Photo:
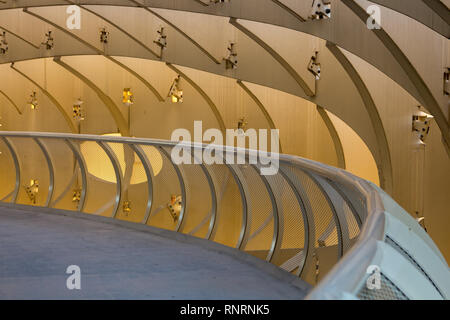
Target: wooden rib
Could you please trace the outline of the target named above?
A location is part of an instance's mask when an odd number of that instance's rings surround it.
[[[168,20],[154,11],[135,0],[127,0],[144,9],[145,10],[158,18],[163,21],[174,29],[187,39],[206,55],[207,57],[217,64],[221,64],[221,61],[218,60],[203,47],[197,42],[178,27]]]
[[[4,30],[7,33],[11,34],[15,37],[26,43],[31,46],[35,48],[36,49],[40,49],[40,46],[38,46],[22,37],[18,34],[11,31],[1,26],[0,25],[0,29]]]
[[[307,21],[295,11],[280,1],[278,0],[272,0],[272,2],[273,2],[292,15],[300,21],[303,22]]]
[[[145,79],[135,71],[123,63],[116,59],[110,56],[104,56],[104,57],[115,63],[130,73],[142,82],[155,96],[160,102],[164,102],[165,100],[156,89],[155,87],[154,87]]]
[[[127,121],[126,121],[119,108],[112,100],[108,95],[107,95],[89,79],[74,68],[67,64],[62,61],[60,57],[54,58],[54,62],[58,64],[65,69],[71,73],[82,81],[95,92],[100,99],[108,109],[114,120],[122,136],[129,136],[130,134]]]
[[[45,89],[27,75],[21,71],[14,67],[14,63],[11,63],[11,68],[21,75],[36,86],[48,99],[55,105],[65,120],[69,127],[71,132],[73,133],[77,133],[77,130],[70,117],[65,111],[61,104]]]
[[[273,120],[269,113],[263,104],[256,96],[241,80],[237,80],[237,84],[245,91],[256,104],[268,122],[270,128],[273,129],[277,129]],[[279,153],[282,153],[282,149],[280,141],[279,149]]]
[[[22,116],[22,113],[18,106],[17,105],[4,91],[0,90],[0,94],[4,96],[14,107],[20,116],[21,114]]]
[[[338,167],[343,169],[347,169],[346,168],[345,156],[341,140],[335,127],[333,123],[324,108],[321,107],[317,105],[316,108],[318,112],[325,124],[328,130],[333,141],[337,157],[338,163]]]
[[[147,51],[151,53],[155,58],[161,59],[161,56],[159,55],[144,43],[125,30],[115,23],[98,13],[93,10],[90,9],[83,5],[78,5],[74,2],[70,0],[63,0],[73,5],[76,5],[80,7],[88,12],[105,21],[112,26],[117,29],[142,47]]]
[[[303,79],[289,63],[271,47],[261,39],[241,24],[237,22],[236,18],[230,18],[229,22],[238,29],[258,44],[272,56],[295,80],[305,93],[308,97],[313,97],[315,94],[309,87]]]
[[[156,98],[160,101],[164,101],[164,100],[156,89],[145,79],[130,68],[112,57],[107,55],[101,50],[96,47],[85,40],[53,22],[39,15],[29,11],[25,7],[24,12],[25,12],[47,23],[75,39],[87,47],[93,50],[98,54],[103,56],[109,60],[115,63],[129,72],[137,78],[144,83],[144,84],[151,92],[155,94]]]
[[[166,63],[166,65],[188,82],[204,99],[207,102],[216,118],[218,122],[222,132],[225,134],[226,133],[226,129],[224,121],[217,107],[212,100],[200,86],[191,79],[184,73],[173,65],[169,63]]]
[[[424,106],[430,111],[435,118],[436,122],[441,130],[443,143],[449,157],[450,157],[450,130],[449,123],[444,113],[439,104],[418,72],[403,52],[384,29],[380,28],[371,30],[389,51],[403,70],[422,98],[425,104]],[[365,24],[369,17],[368,13],[355,2],[352,0],[340,0]]]
[[[326,46],[338,61],[344,69],[354,84],[362,99],[374,129],[378,147],[379,159],[377,162],[381,187],[387,191],[388,193],[393,191],[393,173],[390,150],[385,130],[382,121],[375,103],[366,85],[352,64],[338,47],[334,43],[327,42]]]

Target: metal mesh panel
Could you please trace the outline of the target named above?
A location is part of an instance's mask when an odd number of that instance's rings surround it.
[[[353,244],[354,240],[355,242],[360,233],[360,228],[357,222],[354,214],[347,203],[345,201],[344,204],[344,209],[346,222],[348,227],[349,237],[351,241],[350,243]]]
[[[116,218],[123,220],[139,223],[143,221],[148,199],[148,189],[147,176],[143,164],[137,154],[128,145],[124,145],[123,154],[121,149],[119,160],[121,164],[123,184],[122,189],[122,198]],[[151,165],[155,161],[150,155],[146,155]]]
[[[274,223],[273,218],[273,209],[269,194],[258,172],[253,166],[240,166],[247,185],[250,196],[247,200],[249,209],[249,216],[247,224],[248,236],[247,243],[243,249],[249,253],[262,259],[266,259],[268,253],[272,243]]]
[[[193,228],[186,228],[186,233],[199,237],[204,238],[209,238],[213,237],[214,230],[218,223],[221,205],[225,191],[230,175],[229,169],[223,165],[205,165],[204,167],[208,173],[214,186],[216,197],[216,208],[214,213],[212,205],[212,199],[211,195],[210,195],[209,208],[207,212],[206,211],[201,220],[197,222]],[[208,194],[211,194],[211,190],[207,190]],[[205,183],[207,179],[205,173]],[[206,189],[206,184],[202,187]]]
[[[335,187],[350,201],[357,212],[362,215],[362,219],[365,219],[367,214],[367,206],[365,198],[359,193],[346,187],[342,184],[337,181],[333,180],[332,182]]]
[[[282,231],[282,237],[279,236],[279,241],[281,241],[279,252],[276,253],[272,262],[277,265],[281,266],[285,269],[291,272],[295,272],[297,270],[292,267],[302,265],[305,257],[303,252],[305,245],[305,227],[303,219],[303,214],[297,199],[291,187],[281,175],[276,175],[267,177],[274,189],[277,200],[278,207],[280,228]]]
[[[162,167],[159,173],[155,176],[153,190],[154,190],[153,197],[153,207],[147,224],[160,228],[172,230],[175,230],[178,220],[173,216],[168,208],[168,205],[171,201],[172,196],[181,196],[181,190],[179,180],[170,159],[158,149],[155,150],[153,146],[143,146],[144,152],[148,153],[155,152],[161,156],[162,162]],[[170,156],[170,149],[166,149],[169,154]]]
[[[228,246],[235,247],[238,242],[240,233],[242,226],[242,205],[240,193],[238,186],[231,173],[230,169],[225,165],[214,165],[214,171],[218,188],[218,200],[217,217],[214,231],[211,239],[217,242]]]
[[[338,239],[336,226],[332,211],[325,197],[314,181],[306,174],[301,170],[290,165],[285,167],[291,172],[303,189],[311,206],[310,228],[315,229],[308,231],[315,233],[314,242],[315,252],[310,252],[314,257],[306,267],[307,273],[302,276],[305,281],[314,284],[322,278],[335,264],[339,260]]]
[[[79,145],[79,149],[85,161],[87,169],[87,194],[84,212],[102,216],[111,217],[116,193],[116,179],[113,166],[109,158],[105,152],[96,142],[88,141],[79,143],[74,141],[75,144]]]
[[[11,141],[16,149],[21,166],[21,182],[18,196],[17,203],[22,204],[29,205],[44,206],[47,199],[49,184],[49,174],[47,162],[41,150],[33,139],[25,138],[10,138]],[[35,189],[32,185],[39,186]]]
[[[317,176],[315,178],[318,184],[320,183],[322,190],[329,200],[329,204],[330,208],[332,208],[335,215],[335,223],[339,227],[336,229],[342,243],[342,255],[349,250],[351,245],[350,238],[351,238],[350,234],[349,217],[352,218],[349,214],[350,209],[346,201],[336,189],[334,189],[327,179]]]
[[[360,229],[356,220],[355,215],[347,201],[348,199],[343,192],[338,189],[334,185],[330,180],[320,177],[316,177],[321,184],[324,190],[322,191],[326,192],[332,204],[331,206],[333,207],[336,213],[339,225],[339,229],[336,229],[341,232],[343,249],[343,255],[348,251],[358,235],[359,235]]]
[[[301,177],[305,190],[309,197],[310,202],[312,206],[314,217],[314,225],[316,238],[315,247],[328,246],[338,246],[338,237],[333,213],[323,193],[312,179],[301,171],[297,170],[298,176]]]
[[[187,193],[187,209],[184,220],[184,226],[181,232],[188,233],[198,237],[204,238],[207,234],[209,222],[211,218],[212,200],[210,188],[205,174],[200,165],[180,165],[181,168],[184,174]]]
[[[213,208],[213,200],[207,179],[206,174],[202,172],[204,182],[202,182],[203,192],[208,192],[208,197],[206,200],[204,195],[197,194],[198,198],[201,196],[203,207],[203,213],[198,215],[191,227],[186,227],[185,232],[191,235],[201,238],[209,238],[212,231],[212,227],[211,223],[214,223],[217,216],[217,210],[218,206],[217,202],[219,201],[218,188],[220,188],[215,175],[218,170],[220,171],[220,169],[216,170],[215,165],[205,165],[205,169],[206,169],[211,179],[214,186],[214,191],[216,198],[216,209]],[[191,214],[189,212],[188,216]],[[189,219],[191,217],[186,217]]]
[[[81,183],[79,180],[79,171],[76,159],[69,147],[60,139],[41,139],[42,142],[46,147],[51,157],[54,171],[54,188],[52,200],[50,206],[55,208],[69,210],[77,210],[77,205],[76,201],[72,201],[75,189],[81,187]]]
[[[386,236],[385,242],[395,249],[398,252],[415,266],[430,282],[441,296],[444,298],[444,297],[438,288],[433,281],[423,269],[416,261],[412,256],[411,256],[399,245],[390,237]]]
[[[361,300],[409,300],[403,292],[382,273],[381,274],[381,289],[368,289],[366,285],[360,290],[357,296]]]

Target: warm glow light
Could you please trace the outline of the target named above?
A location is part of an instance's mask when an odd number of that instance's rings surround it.
[[[97,178],[108,182],[115,183],[116,181],[115,173],[112,165],[108,157],[102,149],[94,142],[85,142],[80,145],[82,155],[84,156],[89,174]],[[163,159],[159,151],[154,146],[143,146],[142,148],[149,161],[154,174],[156,176],[161,172],[163,165]],[[139,184],[147,181],[147,177],[144,168],[136,154],[134,160],[130,184]],[[123,175],[125,174],[126,166],[124,147],[121,143],[109,143],[109,145],[115,154],[119,162]],[[103,136],[122,136],[118,133],[114,133],[112,134],[106,134]]]
[[[179,87],[179,83],[181,78],[179,75],[177,78],[175,78],[173,82],[169,91],[168,96],[171,100],[172,103],[182,103],[183,101],[183,89],[182,91]]]
[[[37,99],[36,92],[34,92],[30,95],[30,99],[29,104],[32,110],[36,110],[38,107],[38,103]]]
[[[172,93],[171,98],[172,103],[178,103],[178,102],[182,103],[183,101],[183,91],[179,91],[175,94],[173,94]]]
[[[37,195],[39,191],[39,184],[38,180],[32,179],[30,181],[30,185],[28,186],[24,186],[26,192],[32,204],[36,204],[37,196]]]
[[[79,99],[75,101],[72,108],[73,110],[73,118],[76,120],[80,121],[85,120],[84,111],[82,105],[84,102],[80,99]]]
[[[125,88],[123,91],[123,103],[129,106],[133,104],[133,93],[132,93],[130,88]]]

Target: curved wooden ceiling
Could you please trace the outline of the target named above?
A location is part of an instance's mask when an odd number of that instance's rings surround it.
[[[235,0],[219,4],[211,4],[198,0],[164,1],[111,0],[95,1],[7,0],[0,4],[0,28],[6,32],[9,49],[0,59],[3,64],[47,57],[56,57],[55,62],[63,66],[75,76],[89,82],[82,72],[64,63],[64,56],[85,55],[101,55],[120,66],[120,61],[116,57],[133,57],[166,62],[173,69],[182,66],[265,86],[286,92],[308,100],[334,113],[354,129],[369,147],[377,163],[385,186],[392,183],[390,153],[384,128],[370,92],[345,54],[354,54],[375,67],[398,84],[433,114],[442,133],[444,144],[448,150],[450,144],[448,96],[443,95],[443,71],[450,63],[448,7],[440,1],[408,0],[408,6],[402,6],[400,2],[377,0],[370,2],[363,0],[332,0],[332,19],[312,21],[306,19],[310,9],[310,1],[270,0]],[[82,30],[71,30],[66,27],[66,7],[77,3],[82,9]],[[382,29],[369,30],[366,25],[368,15],[365,9],[372,4],[378,4],[389,8],[382,7]],[[229,41],[237,42],[239,64],[236,70],[227,70],[223,61]],[[316,82],[306,67],[314,51],[318,51],[322,72],[321,79]],[[108,96],[97,90],[99,97],[108,107],[119,127],[126,128],[125,123]],[[153,42],[161,25],[167,31],[168,47],[161,52]],[[41,44],[48,29],[52,31],[55,41],[54,49],[46,50]],[[98,30],[104,26],[111,36],[108,44],[100,44]],[[222,123],[213,103],[198,85],[198,91],[208,102],[219,123]],[[403,28],[412,26],[420,32],[413,33],[395,27],[398,23]],[[140,71],[128,67],[128,71],[144,80]],[[158,96],[158,91],[147,81],[146,86]],[[415,42],[422,44],[417,51]]]

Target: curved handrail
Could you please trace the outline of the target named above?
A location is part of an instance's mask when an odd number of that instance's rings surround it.
[[[450,271],[445,260],[431,239],[418,223],[380,188],[343,170],[300,157],[280,154],[267,154],[252,150],[218,145],[216,150],[222,150],[223,163],[209,165],[201,161],[193,163],[207,173],[206,166],[224,166],[230,171],[237,186],[226,188],[228,201],[212,201],[211,206],[225,206],[214,214],[223,216],[213,222],[227,227],[226,234],[212,236],[211,240],[234,247],[238,237],[238,249],[265,259],[278,266],[289,265],[286,269],[313,284],[318,280],[318,284],[309,295],[308,299],[372,299],[378,297],[402,299],[450,299]],[[13,148],[14,138],[28,138],[41,142],[44,149],[46,139],[58,139],[68,144],[79,163],[83,180],[83,198],[77,210],[83,211],[84,199],[87,195],[88,175],[82,152],[74,147],[77,142],[94,141],[103,148],[113,166],[116,177],[116,201],[112,218],[120,218],[116,213],[121,200],[123,174],[120,168],[119,158],[108,144],[113,143],[127,145],[140,156],[146,175],[148,189],[144,217],[151,211],[154,189],[167,190],[164,181],[152,179],[153,165],[142,150],[142,146],[153,146],[164,152],[169,165],[175,168],[180,185],[184,189],[189,186],[188,179],[169,155],[175,146],[184,150],[202,151],[212,146],[197,143],[123,137],[31,132],[0,132],[0,139],[9,142],[8,148]],[[246,174],[246,168],[260,169],[268,158],[279,158],[278,166],[280,170],[271,177],[261,176],[262,186],[252,185]],[[248,188],[265,203],[271,203],[273,225],[263,222],[266,218],[257,210],[246,213],[249,204]],[[190,190],[184,190],[175,231],[184,232],[180,226],[187,217],[198,213],[185,206]],[[255,225],[264,226],[256,236],[268,241],[248,241],[247,237]],[[380,288],[370,288],[368,280],[378,276]],[[245,160],[243,164],[231,164],[229,154]],[[41,164],[23,159],[21,167]],[[215,196],[214,184],[211,176],[207,185]],[[349,238],[351,227],[354,234],[359,232],[358,237]],[[342,243],[351,248],[342,252]],[[211,231],[211,225],[206,233],[208,239]],[[256,164],[249,162],[259,157]],[[312,184],[315,191],[307,190]],[[323,210],[333,215],[323,215]],[[372,273],[376,268],[380,274]],[[160,220],[154,220],[157,227]],[[331,270],[322,278],[327,269]],[[259,219],[257,224],[251,222]]]

